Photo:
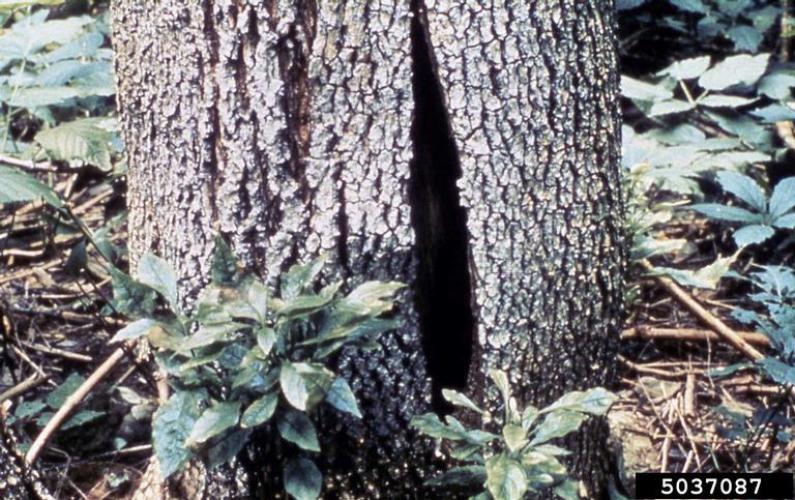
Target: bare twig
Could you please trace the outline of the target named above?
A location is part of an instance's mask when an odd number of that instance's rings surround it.
[[[660,339],[690,341],[717,341],[722,337],[710,330],[690,328],[657,328],[641,326],[625,329],[621,334],[621,340],[634,339],[638,339],[655,340]],[[736,331],[737,335],[750,344],[765,347],[769,346],[769,339],[763,333],[752,332]]]
[[[757,361],[765,357],[763,354],[755,348],[718,318],[704,308],[689,294],[670,279],[664,276],[656,275],[653,278],[660,284],[683,305],[714,331],[727,341],[739,351],[752,360]],[[648,271],[653,271],[654,267],[646,260],[642,260],[641,265]]]
[[[121,359],[125,356],[126,352],[124,348],[119,348],[110,355],[73,394],[69,396],[61,407],[50,420],[36,438],[27,453],[25,459],[28,464],[32,464],[38,457],[46,443],[62,424],[71,413],[94,387],[111,371]]]
[[[37,374],[34,374],[22,382],[12,387],[0,394],[0,405],[4,402],[28,391],[47,381],[48,379]]]

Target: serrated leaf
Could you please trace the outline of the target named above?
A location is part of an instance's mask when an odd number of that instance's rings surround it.
[[[160,326],[160,323],[150,318],[144,318],[131,323],[117,332],[115,336],[108,343],[115,343],[123,341],[135,339],[146,335],[154,328]]]
[[[480,409],[477,405],[466,396],[459,392],[454,390],[444,389],[443,388],[442,393],[444,398],[453,405],[469,409],[483,415],[484,411]]]
[[[277,427],[282,438],[295,444],[305,450],[319,452],[320,447],[316,432],[314,425],[305,413],[293,410],[289,410],[279,414],[277,421]]]
[[[284,470],[284,482],[287,493],[297,500],[315,500],[319,497],[322,486],[322,474],[315,464],[311,460],[304,458],[298,458],[287,463]]]
[[[204,392],[186,391],[176,391],[155,413],[153,417],[152,431],[153,447],[158,460],[163,477],[167,478],[180,469],[192,458],[193,452],[183,445],[189,436],[194,425],[200,414],[199,403],[204,397]]]
[[[427,481],[425,484],[432,487],[455,486],[472,488],[470,489],[482,488],[486,480],[487,476],[485,467],[480,465],[472,465],[466,466],[454,467],[440,475]]]
[[[767,68],[770,54],[762,54],[755,56],[742,54],[728,57],[701,75],[698,82],[701,87],[708,90],[719,91],[735,85],[752,85],[762,76]]]
[[[775,230],[771,227],[766,225],[747,225],[735,231],[732,236],[737,246],[741,248],[749,245],[762,243],[767,240],[775,234]]]
[[[53,128],[41,130],[34,138],[47,152],[52,159],[70,162],[81,162],[96,166],[107,172],[112,169],[111,158],[111,149],[112,133],[100,125],[105,118],[89,118],[63,123]]]
[[[341,377],[337,377],[329,389],[326,395],[326,401],[338,410],[352,415],[358,418],[362,418],[356,399],[347,381]]]
[[[278,402],[278,393],[269,393],[264,396],[254,401],[244,412],[241,418],[241,427],[246,428],[253,428],[269,420],[273,415],[276,409]]]
[[[488,490],[495,500],[521,500],[528,489],[527,478],[524,469],[520,463],[504,454],[500,454],[486,459],[486,465],[485,467],[487,476],[486,485]]]
[[[668,75],[678,80],[684,80],[697,78],[709,68],[711,61],[710,56],[703,56],[675,62],[660,72],[661,75]]]
[[[174,311],[178,311],[177,280],[176,273],[170,265],[164,260],[156,256],[150,252],[146,252],[141,258],[138,265],[137,274],[137,278],[142,284],[146,285],[160,293],[168,302]]]
[[[204,443],[232,427],[237,425],[240,412],[241,403],[237,401],[220,402],[206,409],[195,423],[188,437],[185,442],[185,447],[195,447],[195,445]]]
[[[0,165],[0,205],[15,202],[30,201],[41,199],[50,205],[56,208],[63,208],[63,202],[59,196],[50,188],[42,183],[35,177],[18,169]]]
[[[541,411],[541,413],[546,413],[563,410],[581,412],[599,416],[604,415],[614,402],[618,399],[616,395],[601,387],[597,387],[586,391],[573,391],[566,394],[549,406]]]
[[[780,217],[790,210],[795,206],[795,177],[788,177],[777,183],[774,189],[769,202],[769,213],[774,217]]]
[[[716,176],[719,183],[724,190],[736,196],[759,212],[763,213],[767,211],[767,200],[764,191],[754,180],[747,176],[731,171],[721,171]]]
[[[546,415],[546,416],[536,428],[530,443],[530,445],[542,444],[556,438],[565,436],[579,428],[583,421],[588,418],[587,414],[571,411],[556,411]]]
[[[687,207],[709,217],[715,219],[737,222],[754,223],[761,222],[764,218],[761,214],[753,213],[743,208],[718,204],[707,203],[703,204],[694,204]]]

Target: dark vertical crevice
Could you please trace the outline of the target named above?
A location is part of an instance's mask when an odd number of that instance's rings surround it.
[[[436,412],[449,412],[450,408],[440,395],[443,388],[463,389],[467,381],[475,338],[475,324],[471,304],[472,296],[468,255],[469,251],[465,209],[461,205],[456,181],[461,175],[460,162],[434,61],[428,34],[423,1],[411,0],[413,16],[411,30],[413,70],[412,82],[415,105],[411,133],[414,157],[411,163],[410,193],[412,221],[416,236],[419,262],[416,299],[424,348],[433,389],[432,402]]]

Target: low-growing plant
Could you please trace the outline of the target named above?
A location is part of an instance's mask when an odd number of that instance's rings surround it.
[[[451,458],[461,463],[427,482],[428,486],[465,488],[467,493],[474,493],[471,499],[520,500],[528,494],[552,491],[557,496],[566,499],[580,499],[578,483],[568,477],[566,466],[558,459],[571,453],[551,442],[576,431],[588,417],[604,415],[616,399],[615,395],[602,388],[570,392],[546,408],[539,409],[531,405],[521,409],[512,395],[507,375],[500,370],[492,370],[489,374],[501,395],[504,409],[503,415],[497,417],[480,408],[463,394],[450,390],[443,390],[444,398],[453,405],[478,414],[482,423],[482,429],[468,429],[457,419],[449,414],[443,421],[435,414],[429,413],[414,418],[410,424],[423,434],[446,442],[445,449]]]
[[[795,229],[795,177],[786,178],[775,186],[769,199],[761,186],[748,176],[730,171],[722,171],[717,174],[717,180],[723,189],[749,206],[752,210],[740,207],[714,203],[695,204],[688,207],[712,218],[745,224],[733,233],[733,238],[738,247],[744,247],[753,244],[763,243],[774,235],[776,229]]]
[[[259,278],[239,271],[230,249],[219,239],[212,264],[212,281],[200,294],[196,307],[188,314],[181,308],[175,272],[161,259],[149,253],[141,257],[137,281],[120,273],[114,272],[115,308],[138,319],[117,333],[113,341],[124,341],[145,336],[158,351],[155,358],[168,376],[173,393],[154,415],[153,444],[164,477],[170,476],[194,458],[202,458],[211,467],[234,459],[256,427],[273,421],[281,439],[295,446],[286,447],[291,458],[285,462],[283,478],[286,491],[296,499],[316,499],[322,488],[322,475],[311,455],[321,452],[317,432],[311,416],[322,402],[342,412],[362,418],[350,384],[327,367],[330,356],[344,347],[375,348],[379,336],[397,326],[395,321],[381,317],[392,309],[394,294],[404,285],[394,282],[365,282],[346,295],[340,293],[342,282],[332,283],[316,291],[315,282],[326,261],[323,257],[304,265],[296,265],[281,277],[278,294],[270,293]],[[169,305],[165,310],[155,308],[158,294]]]

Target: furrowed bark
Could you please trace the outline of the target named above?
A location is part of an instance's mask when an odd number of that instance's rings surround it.
[[[618,83],[612,0],[558,0],[546,2],[500,2],[489,4],[474,0],[426,0],[427,24],[463,173],[458,183],[467,216],[475,309],[478,331],[469,386],[476,391],[483,387],[487,371],[496,367],[506,371],[520,400],[546,405],[568,390],[608,384],[612,378],[622,312],[622,279],[626,255],[622,242],[622,205],[619,174],[619,140]],[[599,468],[602,432],[580,435],[582,455],[575,467],[583,471]],[[489,407],[496,408],[498,401],[496,390],[479,395]],[[589,478],[598,485],[599,476]]]
[[[360,1],[318,2],[307,0],[167,0],[156,2],[120,0],[113,5],[119,103],[128,155],[130,251],[132,264],[145,251],[154,250],[178,268],[183,299],[187,302],[207,279],[214,230],[226,235],[245,264],[260,273],[271,286],[292,263],[329,251],[336,272],[327,279],[347,278],[350,286],[369,279],[399,280],[413,285],[417,268],[408,197],[412,102],[408,4],[396,2]],[[381,476],[374,482],[386,491],[393,482],[397,492],[415,454],[414,437],[408,429],[408,419],[426,410],[430,396],[411,290],[400,298],[401,329],[384,337],[382,349],[370,354],[345,353],[338,369],[351,380],[365,417],[367,453],[351,452],[361,468],[365,460],[391,464],[393,479]],[[346,421],[342,427],[357,435],[361,429]]]

